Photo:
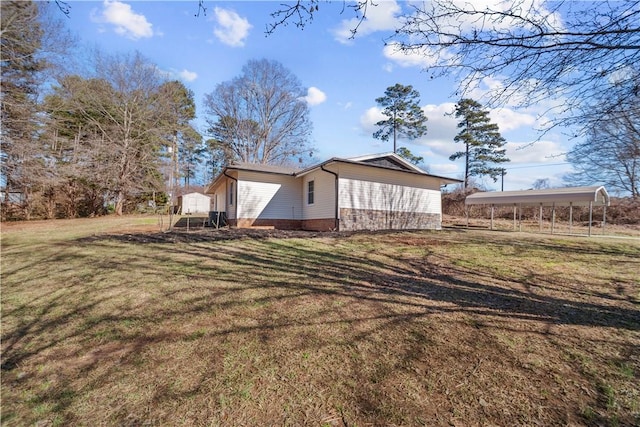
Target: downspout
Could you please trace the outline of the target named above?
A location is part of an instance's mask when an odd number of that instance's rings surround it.
[[[339,200],[339,179],[338,174],[332,171],[328,170],[324,168],[324,165],[321,165],[320,168],[323,171],[331,174],[334,175],[335,179],[335,210],[334,214],[335,226],[335,230],[339,232],[339,208],[338,204]]]
[[[226,169],[223,171],[223,175],[235,181],[236,185],[235,186],[235,204],[236,202],[235,212],[236,228],[238,224],[238,214],[239,210],[238,195],[238,179],[232,176],[228,175]]]

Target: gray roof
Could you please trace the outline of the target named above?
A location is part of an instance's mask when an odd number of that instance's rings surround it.
[[[430,174],[425,172],[394,153],[383,153],[385,154],[370,155],[347,159],[339,158],[333,158],[318,164],[302,169],[290,166],[277,166],[265,164],[243,163],[237,163],[226,167],[224,171],[216,177],[212,183],[207,188],[206,192],[209,193],[223,177],[227,170],[237,170],[266,173],[274,174],[287,175],[295,177],[300,177],[314,170],[333,163],[345,163],[382,169],[387,169],[406,173],[410,173],[439,179],[441,185],[461,183],[461,180]]]
[[[240,170],[261,172],[290,175],[293,175],[300,171],[300,169],[295,167],[287,166],[280,166],[265,164],[243,163],[237,163],[229,166],[227,169],[236,170]]]
[[[489,205],[513,205],[548,206],[587,206],[592,202],[594,206],[610,205],[609,195],[603,186],[593,186],[591,187],[570,187],[553,189],[537,190],[512,191],[496,192],[480,192],[467,196],[465,200],[466,205],[482,204]]]
[[[425,172],[421,169],[405,160],[395,153],[383,153],[385,154],[365,156],[353,158],[339,158],[335,157],[318,164],[309,167],[297,173],[296,176],[301,176],[314,170],[333,163],[343,163],[382,169],[392,170],[439,179],[441,185],[462,183],[463,181],[457,179],[435,175]],[[391,165],[384,161],[393,160],[395,164]],[[384,160],[381,163],[374,160]]]

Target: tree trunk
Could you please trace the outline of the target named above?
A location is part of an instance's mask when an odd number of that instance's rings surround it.
[[[124,192],[123,191],[119,191],[117,197],[115,205],[115,214],[119,216],[123,216],[123,208],[125,200]]]

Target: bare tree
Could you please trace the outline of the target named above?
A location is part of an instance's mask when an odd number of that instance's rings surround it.
[[[584,131],[594,116],[594,105],[604,99],[621,99],[640,92],[640,83],[629,70],[640,61],[640,1],[603,1],[597,2],[516,0],[486,2],[432,0],[407,4],[394,33],[386,42],[400,54],[418,55],[425,59],[425,69],[434,77],[455,75],[460,83],[456,96],[466,97],[486,79],[498,81],[483,102],[489,108],[502,105],[529,106],[551,99],[559,101],[550,109],[556,118],[550,125],[580,125]],[[307,0],[281,6],[273,15],[275,21],[271,30],[290,21],[303,28],[318,12],[319,0]],[[368,9],[376,5],[375,0],[359,0],[352,5],[364,20]],[[609,112],[621,111],[625,106],[610,101],[607,105]]]
[[[549,189],[550,187],[550,182],[549,178],[539,178],[534,181],[532,185],[532,189],[536,190]]]
[[[578,184],[586,185],[603,184],[617,192],[630,195],[634,198],[640,198],[640,96],[630,100],[628,108],[621,111],[611,112],[601,115],[599,121],[594,121],[590,128],[590,134],[583,142],[576,144],[571,152],[567,156],[568,161],[572,164],[574,171],[564,177],[565,181],[573,185]]]
[[[588,123],[591,118],[591,107],[595,99],[604,99],[603,94],[638,92],[640,86],[628,69],[640,61],[640,7],[638,1],[593,3],[572,1],[536,2],[528,0],[514,0],[506,2],[496,2],[487,6],[475,6],[473,2],[462,2],[443,0],[434,0],[417,6],[405,16],[396,33],[389,42],[401,52],[422,55],[429,58],[428,70],[436,76],[456,74],[461,84],[460,91],[462,95],[479,86],[486,77],[501,80],[484,103],[489,106],[503,105],[508,102],[517,106],[535,105],[551,98],[567,100],[551,110],[558,118],[553,124],[571,125]]]
[[[252,163],[262,163],[281,164],[311,153],[308,142],[312,127],[309,117],[308,107],[303,98],[306,93],[299,80],[281,64],[275,61],[263,59],[250,61],[243,67],[242,75],[230,81],[219,84],[212,93],[205,95],[204,99],[210,136],[224,146],[227,152],[232,153],[235,160]]]
[[[127,199],[142,192],[162,189],[162,179],[159,169],[161,147],[167,143],[164,137],[170,132],[166,129],[172,118],[170,106],[172,99],[167,99],[160,90],[162,82],[156,67],[139,54],[105,56],[98,53],[96,57],[96,76],[90,79],[74,76],[63,78],[55,88],[55,96],[60,98],[58,111],[50,111],[51,115],[59,118],[64,111],[73,112],[81,126],[74,137],[81,143],[91,147],[88,161],[98,180],[96,184],[107,197],[113,200],[115,213],[121,215]],[[59,121],[55,126],[61,127]]]
[[[297,27],[301,29],[312,22],[314,17],[319,11],[322,0],[295,0],[297,1],[286,3],[280,3],[278,10],[270,14],[274,21],[267,25],[266,34],[272,34],[279,26],[285,26],[292,22]],[[359,19],[355,27],[350,31],[354,37],[359,27],[366,18],[367,12],[370,7],[375,7],[375,0],[358,0],[354,2],[349,2],[343,0],[342,14],[349,8]]]

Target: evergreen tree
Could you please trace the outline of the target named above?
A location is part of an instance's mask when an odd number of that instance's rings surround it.
[[[419,92],[410,85],[405,86],[398,83],[393,86],[389,87],[385,90],[385,96],[377,98],[375,103],[384,108],[382,112],[388,119],[377,122],[376,126],[380,127],[372,136],[383,141],[388,141],[391,136],[393,136],[393,142],[394,154],[397,150],[397,138],[402,137],[412,140],[423,136],[427,131],[426,123],[427,119],[419,105]]]
[[[504,168],[497,165],[510,161],[505,155],[506,150],[504,146],[506,142],[500,133],[498,125],[490,122],[488,111],[484,110],[481,104],[471,99],[462,99],[457,103],[454,117],[463,119],[456,126],[462,130],[454,137],[454,142],[461,142],[465,144],[465,151],[458,151],[450,156],[450,160],[454,161],[460,158],[465,157],[464,189],[467,188],[470,176],[480,176],[489,175],[496,183],[498,176],[504,175]]]
[[[400,156],[407,160],[411,163],[415,165],[417,165],[423,162],[424,158],[421,156],[414,155],[408,148],[404,147],[399,147],[396,153]]]

